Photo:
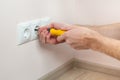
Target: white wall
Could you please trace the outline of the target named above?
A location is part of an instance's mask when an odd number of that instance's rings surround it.
[[[63,6],[62,6],[64,11],[64,15],[66,19],[66,20],[72,23],[87,24],[95,25],[96,24],[106,24],[120,22],[120,7],[119,9],[120,5],[120,0],[64,0]]]
[[[70,51],[70,48],[65,45],[61,44],[62,45],[40,45],[38,41],[37,40],[20,46],[17,46],[16,41],[16,32],[17,24],[24,21],[36,19],[42,17],[49,16],[53,18],[53,20],[57,21],[61,21],[65,19],[62,16],[61,1],[59,0],[0,0],[0,80],[36,80],[40,78],[43,75],[56,68],[69,60],[73,57],[72,53],[74,52]]]
[[[1,47],[0,54],[0,80],[37,80],[39,77],[52,70],[59,66],[73,57],[72,53],[74,53],[76,57],[76,58],[89,61],[107,65],[110,66],[118,67],[120,66],[120,62],[103,54],[98,53],[93,51],[74,51],[66,45],[63,44],[59,45],[39,45],[39,43],[37,40],[23,45],[21,46],[17,46],[16,43],[16,25],[20,22],[22,22],[46,16],[48,16],[52,17],[54,21],[61,22],[73,23],[86,24],[104,24],[108,23],[119,22],[120,20],[120,8],[119,10],[120,5],[120,1],[118,0],[1,0],[0,3],[0,38],[0,49]]]

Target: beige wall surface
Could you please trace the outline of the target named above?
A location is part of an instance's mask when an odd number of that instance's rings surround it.
[[[116,22],[120,22],[120,8],[119,10],[120,5],[120,1],[118,0],[1,0],[0,3],[0,54],[0,80],[36,80],[43,75],[56,68],[71,59],[74,55],[79,59],[86,60],[102,64],[105,64],[109,66],[113,66],[118,67],[120,66],[120,62],[103,54],[91,51],[78,51],[78,52],[72,49],[65,44],[55,45],[45,45],[39,44],[38,40],[19,46],[16,45],[17,41],[16,36],[16,31],[17,25],[18,23],[35,19],[46,16],[52,17],[53,21],[70,23],[75,24],[73,23],[84,24],[103,24]]]
[[[60,0],[0,0],[0,49],[0,80],[36,80],[40,78],[43,75],[56,68],[69,60],[73,57],[72,52],[67,46],[63,44],[59,45],[45,45],[39,44],[39,41],[37,40],[25,44],[20,46],[17,46],[17,38],[16,34],[17,24],[21,22],[37,19],[43,17],[48,16],[52,18],[56,21],[62,21],[62,14]]]

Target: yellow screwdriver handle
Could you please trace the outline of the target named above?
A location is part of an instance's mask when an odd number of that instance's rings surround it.
[[[52,36],[59,36],[63,34],[64,34],[65,31],[61,30],[53,29],[55,28],[50,28],[49,31],[50,32]]]

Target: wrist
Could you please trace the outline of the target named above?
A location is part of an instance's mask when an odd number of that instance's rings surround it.
[[[90,41],[89,43],[91,43],[89,45],[90,49],[97,50],[101,49],[103,46],[106,40],[107,39],[103,36],[99,34],[100,35],[93,36]]]

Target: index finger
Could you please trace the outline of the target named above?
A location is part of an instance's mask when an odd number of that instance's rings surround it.
[[[53,28],[63,30],[70,30],[71,29],[71,25],[60,23],[58,23],[54,22],[50,24],[49,27],[49,28]]]

